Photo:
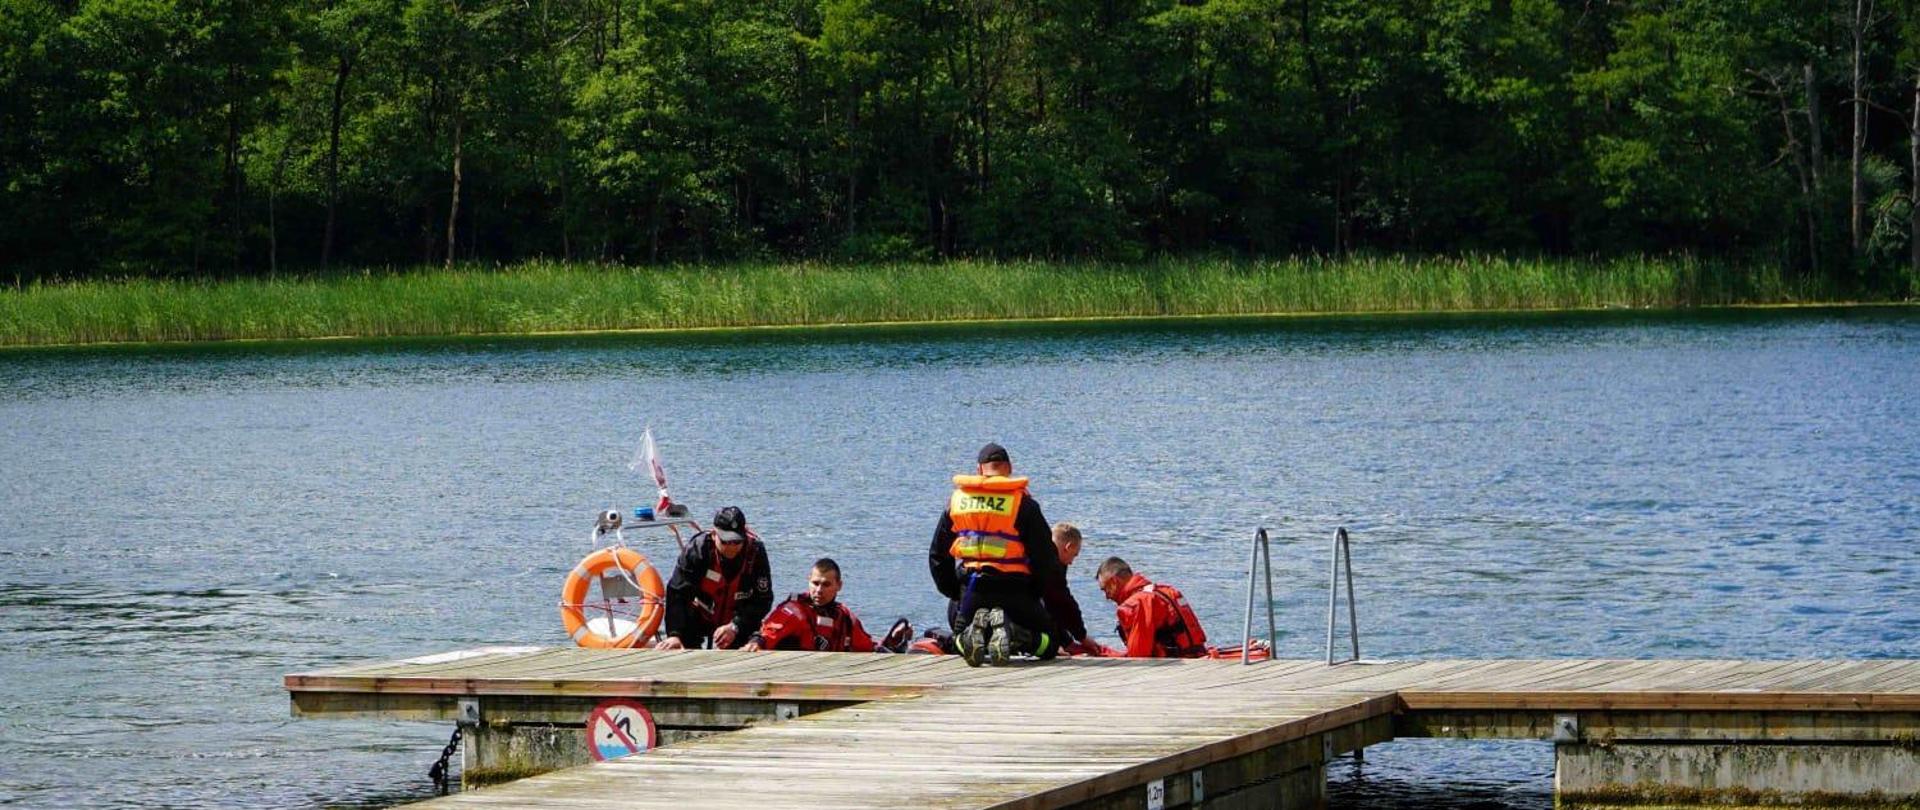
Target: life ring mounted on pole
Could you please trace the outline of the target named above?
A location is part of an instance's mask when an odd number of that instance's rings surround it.
[[[564,584],[559,607],[565,631],[579,646],[590,648],[631,648],[648,646],[664,617],[664,586],[660,574],[639,551],[616,545],[599,549],[590,554],[570,571]],[[600,583],[600,600],[589,600],[596,581]]]

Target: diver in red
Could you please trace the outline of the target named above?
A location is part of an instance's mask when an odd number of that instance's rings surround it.
[[[808,591],[791,597],[770,612],[743,649],[750,651],[775,649],[844,652],[875,652],[876,644],[849,608],[835,601],[842,584],[840,568],[832,558],[821,558],[810,570]]]
[[[1144,658],[1194,658],[1207,656],[1206,636],[1194,612],[1177,589],[1164,585],[1158,585],[1135,573],[1123,559],[1112,557],[1105,561],[1097,571],[1097,581],[1102,592],[1117,605],[1118,631],[1125,643],[1127,657]]]

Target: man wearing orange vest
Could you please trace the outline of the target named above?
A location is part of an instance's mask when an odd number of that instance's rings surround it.
[[[1138,658],[1192,658],[1207,656],[1206,636],[1197,618],[1182,594],[1172,586],[1158,585],[1135,573],[1125,561],[1117,557],[1110,557],[1097,570],[1097,581],[1102,592],[1117,605],[1118,631],[1126,646],[1126,656]]]
[[[1014,654],[1028,654],[1044,660],[1055,656],[1060,651],[1053,622],[1041,602],[1041,587],[1059,573],[1060,565],[1049,524],[1036,501],[1026,492],[1027,479],[1013,477],[1011,461],[1004,447],[991,442],[978,451],[976,475],[956,475],[948,506],[939,519],[929,553],[930,571],[938,591],[955,603],[951,616],[955,631],[955,645],[970,667],[989,662],[1003,666]]]
[[[821,558],[810,569],[808,592],[793,595],[769,614],[744,649],[750,651],[766,649],[843,652],[875,652],[876,644],[850,609],[835,600],[842,584],[840,567],[832,558]]]
[[[711,529],[694,535],[680,556],[666,589],[664,622],[666,635],[654,648],[661,650],[700,648],[710,642],[714,649],[735,649],[746,643],[759,626],[773,604],[766,549],[748,528],[740,508],[729,506],[717,511]]]

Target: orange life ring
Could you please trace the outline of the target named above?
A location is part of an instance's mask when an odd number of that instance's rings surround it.
[[[597,550],[582,560],[568,575],[563,587],[560,610],[566,633],[580,646],[590,648],[629,648],[647,646],[664,617],[664,587],[660,574],[640,552],[625,547],[610,547]],[[594,580],[607,576],[619,577],[622,570],[639,586],[641,594],[633,600],[635,613],[631,619],[615,615],[614,607],[627,601],[604,600],[591,606],[604,608],[607,614],[604,618],[586,616],[587,602]]]

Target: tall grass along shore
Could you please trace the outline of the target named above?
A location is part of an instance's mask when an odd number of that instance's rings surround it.
[[[1660,308],[1834,301],[1838,294],[1824,281],[1687,258],[1637,258],[1597,261],[1494,258],[1386,258],[1265,261],[1166,261],[1134,265],[991,262],[861,265],[793,264],[639,267],[534,261],[505,267],[368,271],[328,275],[221,281],[139,279],[36,284],[0,291],[0,345],[489,334],[966,320],[1301,313]]]

